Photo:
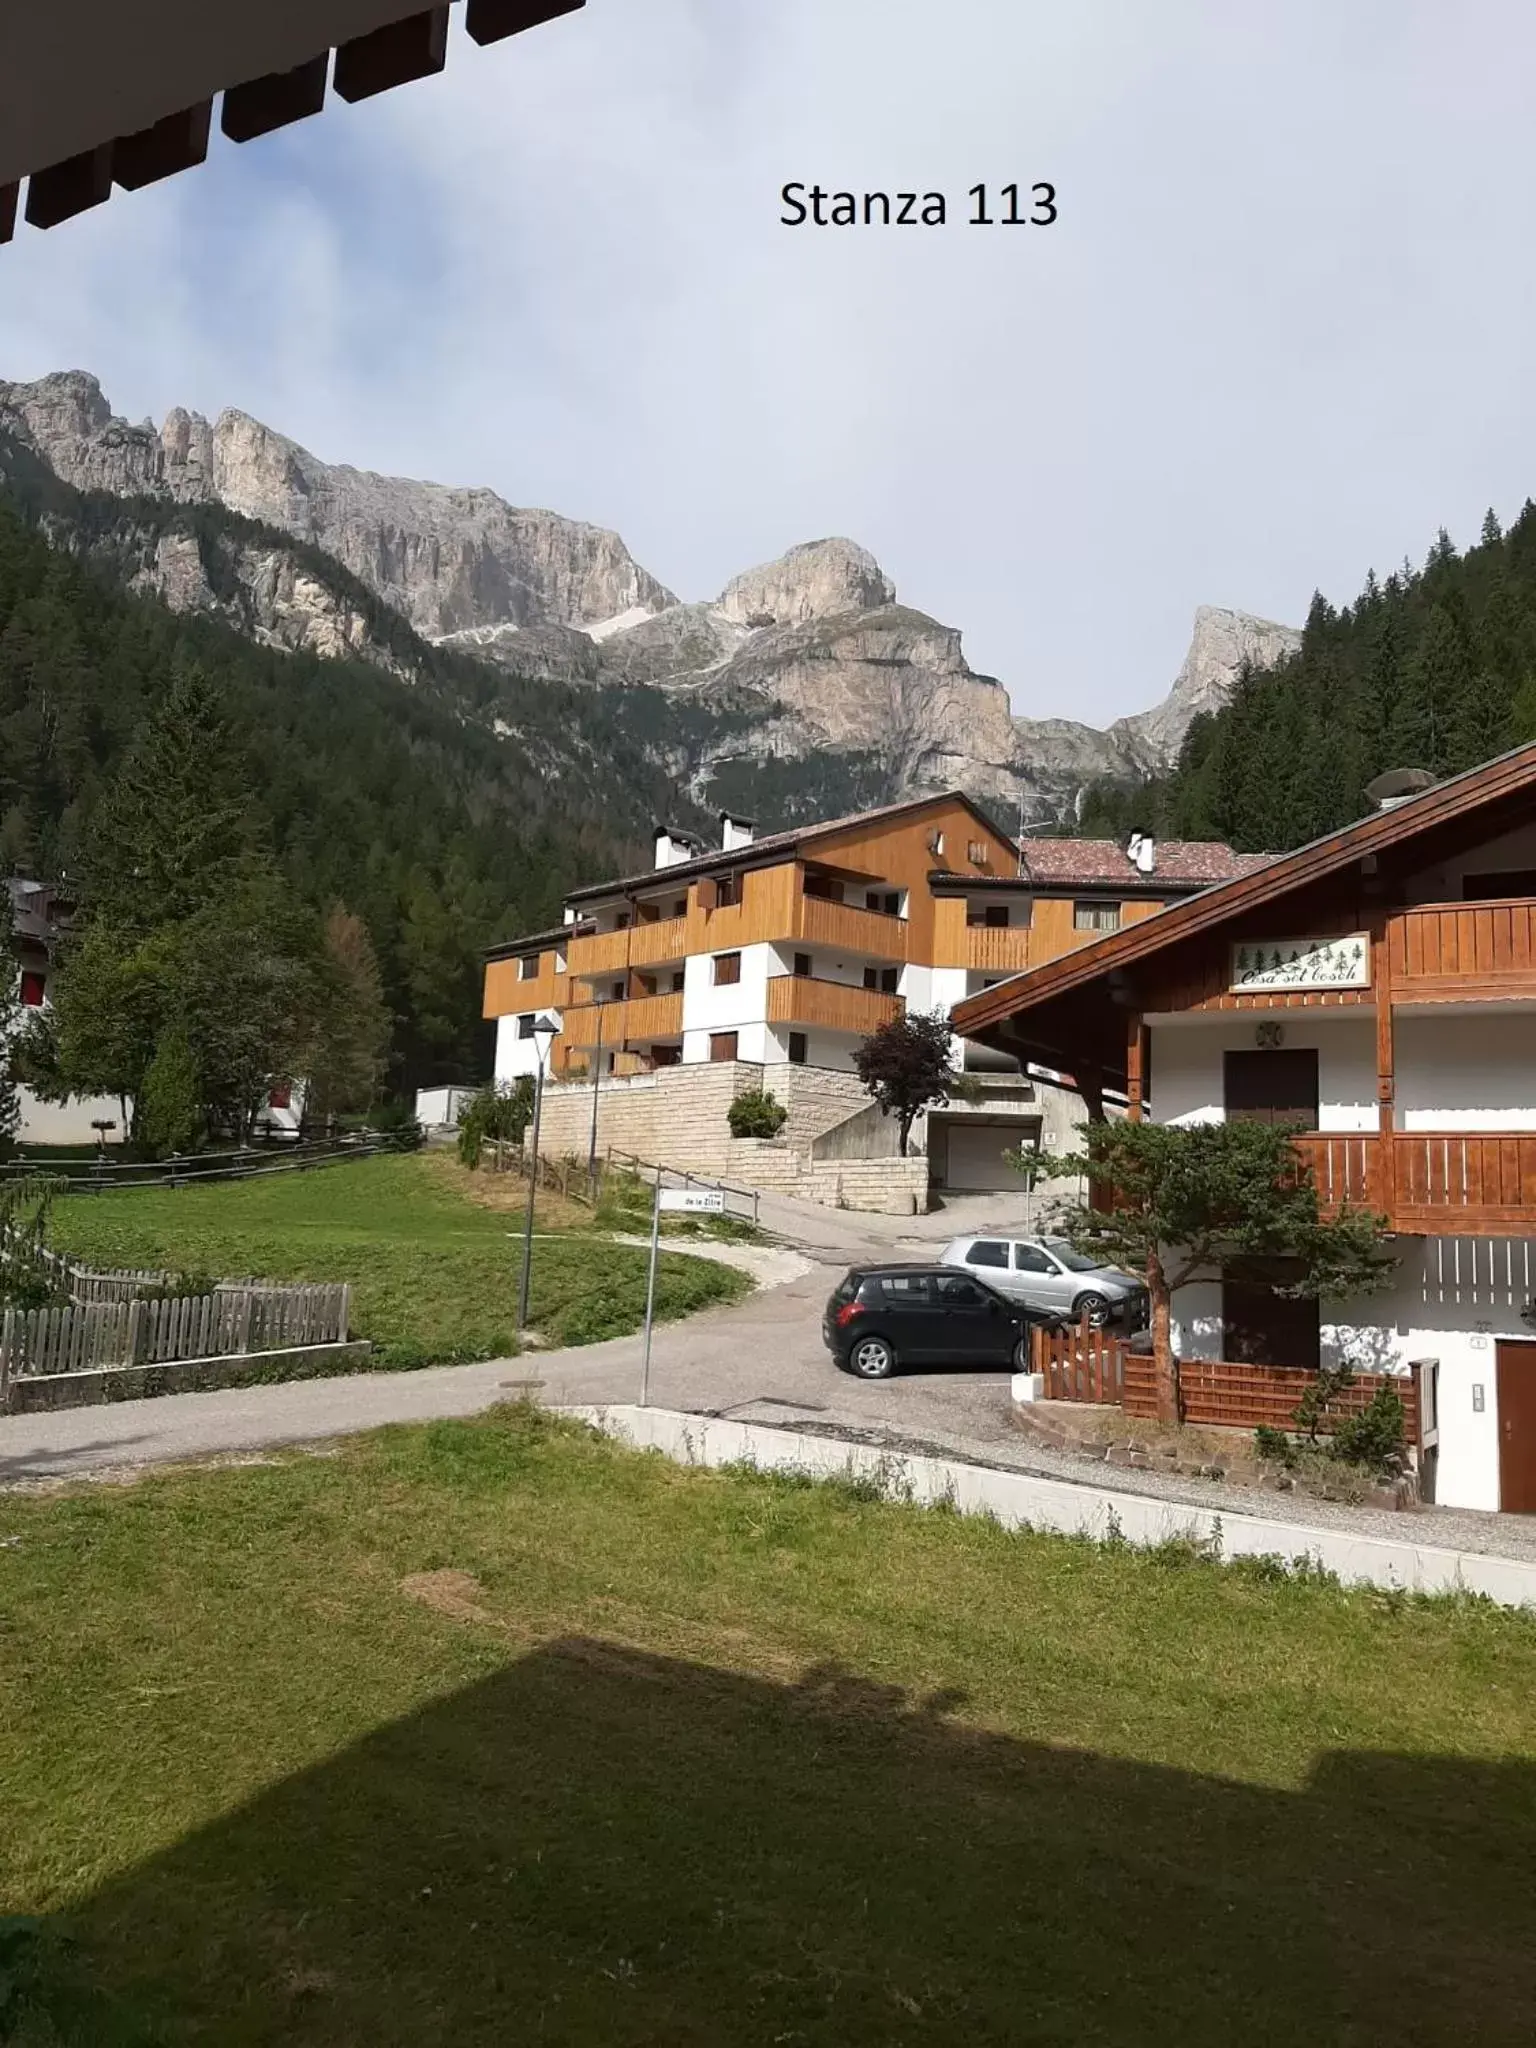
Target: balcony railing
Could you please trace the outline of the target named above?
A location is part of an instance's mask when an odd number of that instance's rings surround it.
[[[805,895],[798,900],[797,931],[792,935],[810,944],[835,947],[893,962],[905,962],[909,956],[910,927],[906,919]]]
[[[1385,1213],[1392,1228],[1406,1234],[1524,1235],[1536,1230],[1536,1133],[1395,1132],[1385,1136],[1309,1133],[1296,1139],[1297,1148],[1311,1167],[1323,1206],[1331,1210],[1346,1202]]]
[[[626,1041],[675,1038],[681,1035],[683,998],[680,992],[575,1008],[565,1011],[561,1036],[568,1049],[590,1049],[600,1044],[606,1049],[616,1049]]]
[[[813,977],[777,976],[768,980],[768,1022],[867,1034],[903,1011],[901,997]]]
[[[1388,951],[1394,998],[1409,1001],[1515,998],[1536,995],[1536,898],[1513,898],[1503,900],[1420,906],[1392,917],[1388,923]]]
[[[966,965],[972,969],[1016,973],[1024,971],[1030,964],[1030,929],[1024,926],[1008,927],[966,926]]]

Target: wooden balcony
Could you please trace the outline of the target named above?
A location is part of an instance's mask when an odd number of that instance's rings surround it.
[[[810,944],[843,950],[895,963],[904,962],[910,957],[910,927],[906,919],[804,895],[797,901],[794,932],[788,935]]]
[[[486,971],[482,1014],[488,1018],[550,1010],[562,1011],[569,998],[569,978],[554,971],[554,952],[546,950],[542,956],[540,974],[532,979],[521,978],[519,959],[511,958],[490,962]]]
[[[683,916],[649,922],[642,922],[635,925],[629,934],[632,942],[630,964],[636,967],[683,961],[688,951],[687,938],[688,920]]]
[[[598,1046],[600,1036],[603,1049],[616,1050],[628,1042],[675,1038],[681,1036],[683,996],[680,992],[604,1004],[582,1006],[565,1011],[561,1036],[567,1049],[589,1049]]]
[[[567,965],[569,974],[574,977],[590,977],[624,972],[629,963],[632,934],[628,929],[573,939],[567,947]]]
[[[1334,1209],[1346,1202],[1385,1213],[1393,1230],[1410,1235],[1528,1235],[1536,1232],[1536,1133],[1457,1132],[1395,1132],[1385,1136],[1310,1133],[1295,1140],[1299,1151],[1311,1166],[1323,1208]]]
[[[1536,998],[1536,899],[1514,898],[1505,900],[1420,906],[1397,915],[1388,920],[1387,937],[1392,995],[1398,1003]]]
[[[1013,974],[1024,971],[1031,963],[1030,948],[1031,932],[1027,926],[999,927],[967,925],[965,936],[965,965],[972,969]]]
[[[769,979],[767,1014],[769,1023],[852,1032],[863,1036],[903,1011],[901,997],[812,977],[778,976]]]

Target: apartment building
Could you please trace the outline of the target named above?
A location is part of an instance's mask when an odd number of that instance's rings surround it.
[[[871,1030],[904,1010],[943,1013],[1034,963],[1087,943],[1249,865],[1225,847],[1032,840],[1021,848],[970,799],[955,792],[760,837],[750,821],[725,812],[714,847],[679,829],[657,827],[650,869],[570,893],[561,925],[498,945],[487,960],[484,1013],[497,1021],[496,1078],[508,1081],[537,1068],[536,1018],[548,1014],[560,1025],[550,1059],[554,1080],[638,1076],[677,1066],[735,1063],[761,1070],[771,1088],[795,1067],[852,1076],[855,1050]],[[1001,1155],[1042,1129],[1060,1093],[1009,1054],[962,1042],[956,1057],[974,1083],[929,1124],[928,1147],[937,1180],[952,1187],[1015,1185]]]
[[[1417,1380],[1423,1468],[1436,1500],[1455,1506],[1536,1512],[1536,746],[1441,783],[1411,771],[1381,781],[1374,815],[1168,911],[1151,925],[1108,935],[964,1003],[956,1028],[1013,1056],[1069,1066],[1090,1103],[1106,1089],[1125,1090],[1131,1114],[1173,1124],[1240,1116],[1295,1123],[1324,1205],[1352,1202],[1385,1216],[1400,1254],[1391,1292],[1361,1301],[1301,1301],[1278,1294],[1255,1271],[1210,1274],[1175,1296],[1175,1350],[1209,1367],[1303,1367],[1340,1361]]]
[[[73,920],[77,907],[71,894],[52,885],[15,876],[4,883],[9,900],[16,994],[23,1026],[30,1012],[47,1007],[59,948]],[[24,1086],[18,1090],[22,1114],[19,1140],[26,1144],[80,1145],[96,1141],[98,1123],[111,1122],[110,1142],[121,1140],[123,1109],[115,1097],[77,1097],[62,1103],[47,1103]],[[0,933],[3,929],[4,910],[0,907]]]

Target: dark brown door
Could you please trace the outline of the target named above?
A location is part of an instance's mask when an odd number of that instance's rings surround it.
[[[1536,1342],[1502,1341],[1497,1344],[1497,1389],[1500,1462],[1500,1506],[1503,1511],[1536,1514]]]
[[[1308,1131],[1317,1129],[1319,1104],[1318,1057],[1315,1049],[1279,1050],[1226,1052],[1224,1062],[1224,1094],[1226,1115],[1276,1124],[1300,1122]]]
[[[1317,1368],[1320,1360],[1320,1308],[1316,1298],[1297,1298],[1275,1293],[1275,1287],[1294,1278],[1294,1270],[1287,1262],[1277,1260],[1261,1266],[1257,1261],[1237,1272],[1229,1271],[1223,1275],[1223,1357],[1227,1362]]]
[[[711,1034],[709,1042],[709,1055],[711,1062],[734,1062],[738,1056],[738,1033],[733,1032]]]

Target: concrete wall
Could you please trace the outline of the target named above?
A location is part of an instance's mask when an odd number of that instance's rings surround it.
[[[767,1056],[767,980],[774,961],[774,949],[765,943],[738,948],[740,955],[740,980],[720,987],[713,982],[715,954],[689,955],[684,967],[682,1060],[686,1065],[709,1062],[711,1034],[734,1031],[738,1034],[738,1055],[741,1061],[763,1064]]]
[[[1536,1295],[1536,1244],[1512,1239],[1429,1238],[1401,1240],[1403,1257],[1389,1291],[1351,1302],[1323,1301],[1321,1312],[1322,1357],[1330,1365],[1346,1359],[1362,1371],[1406,1373],[1415,1361],[1439,1360],[1440,1450],[1436,1500],[1443,1505],[1492,1511],[1499,1507],[1499,1436],[1495,1345],[1500,1338],[1530,1339],[1536,1334],[1521,1318],[1522,1307]],[[1221,1288],[1211,1280],[1185,1287],[1174,1298],[1174,1344],[1181,1356],[1212,1359],[1222,1356]]]
[[[1432,1011],[1398,1012],[1395,1021],[1395,1053],[1397,1124],[1403,1130],[1536,1130],[1536,1017],[1484,1007],[1478,1015],[1446,1015]]]
[[[91,1128],[93,1120],[110,1120],[118,1127],[107,1135],[109,1144],[121,1144],[126,1136],[123,1105],[117,1097],[72,1097],[62,1104],[44,1102],[27,1088],[18,1088],[22,1118],[17,1140],[22,1144],[71,1146],[96,1144],[99,1134]]]

